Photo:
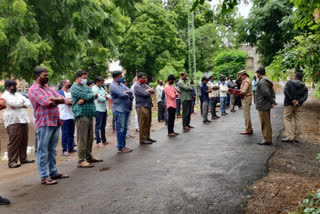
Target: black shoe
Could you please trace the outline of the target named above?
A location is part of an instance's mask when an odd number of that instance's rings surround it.
[[[269,142],[262,141],[258,142],[258,145],[272,145],[272,142]]]
[[[147,140],[153,143],[157,142],[157,141],[150,138]]]
[[[73,149],[68,152],[70,153],[74,153],[78,151],[74,149]]]
[[[287,138],[284,138],[280,141],[287,143],[293,143],[293,140],[291,140]]]
[[[34,160],[30,160],[26,159],[26,160],[21,163],[21,164],[25,164],[34,163],[36,161]]]
[[[10,168],[17,168],[21,166],[22,165],[15,163],[13,163],[7,166]]]
[[[152,142],[148,140],[147,140],[140,142],[140,144],[152,144]]]
[[[9,205],[11,202],[6,198],[4,198],[0,196],[0,205]]]

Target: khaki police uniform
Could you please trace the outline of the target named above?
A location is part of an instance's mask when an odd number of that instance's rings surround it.
[[[250,80],[249,77],[246,77],[242,82],[240,90],[246,94],[241,96],[243,97],[241,100],[242,105],[243,109],[245,123],[245,127],[247,132],[253,132],[251,118],[250,110],[252,102],[252,85]],[[245,73],[245,71],[241,71],[237,74],[241,75]]]

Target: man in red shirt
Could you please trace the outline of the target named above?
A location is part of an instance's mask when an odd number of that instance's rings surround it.
[[[53,185],[58,183],[54,179],[68,178],[69,176],[58,173],[56,166],[56,150],[59,138],[60,123],[58,105],[65,103],[64,98],[60,96],[57,92],[47,85],[49,79],[49,75],[48,70],[42,67],[36,67],[34,70],[34,77],[36,81],[30,88],[28,95],[33,107],[34,111],[35,124],[37,139],[37,163],[38,169],[41,179],[41,184],[49,185]]]
[[[174,132],[174,125],[176,109],[177,108],[176,101],[176,97],[180,96],[179,95],[175,88],[172,86],[176,79],[174,75],[169,75],[167,83],[164,90],[165,92],[166,105],[168,109],[168,136],[171,137],[175,137],[180,134]]]

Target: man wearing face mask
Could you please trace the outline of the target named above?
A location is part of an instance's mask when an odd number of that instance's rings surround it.
[[[62,120],[62,124],[61,128],[62,134],[62,155],[65,156],[70,156],[69,152],[70,153],[77,152],[74,148],[75,144],[74,139],[75,126],[74,115],[72,109],[72,98],[71,93],[69,90],[71,87],[71,82],[68,80],[63,80],[62,79],[61,84],[62,89],[58,91],[59,94],[65,98],[65,104],[58,105],[59,109],[60,119]]]
[[[95,99],[97,99],[98,95],[97,93],[92,91],[87,85],[87,72],[81,69],[76,71],[75,77],[75,81],[71,88],[73,107],[73,109],[77,131],[78,147],[78,168],[89,168],[94,166],[93,163],[104,161],[92,156],[93,132],[93,119],[96,115],[96,108],[94,102]]]
[[[108,144],[106,137],[105,131],[107,122],[107,101],[109,96],[105,90],[103,86],[105,80],[101,77],[96,77],[95,84],[92,88],[92,91],[97,93],[98,94],[98,98],[94,101],[96,109],[96,119],[95,130],[96,142],[98,147],[101,148]]]
[[[110,85],[110,92],[112,99],[113,103],[112,107],[112,111],[116,121],[117,136],[117,140],[118,146],[117,144],[118,152],[121,153],[128,153],[132,151],[133,150],[127,147],[126,146],[126,140],[128,128],[128,123],[130,115],[130,111],[131,99],[133,99],[133,95],[132,91],[127,88],[123,83],[122,72],[118,71],[116,71],[112,73],[113,81]]]
[[[21,164],[34,163],[34,160],[28,160],[27,157],[28,135],[28,124],[30,120],[26,110],[27,107],[31,106],[31,102],[19,93],[16,93],[17,89],[17,84],[15,80],[5,80],[5,87],[6,91],[3,93],[2,97],[6,102],[6,107],[3,112],[4,124],[8,134],[9,138],[8,149],[7,147],[8,155],[8,168],[16,168],[21,166]],[[20,159],[20,165],[18,162]]]
[[[157,141],[151,139],[150,136],[150,132],[152,117],[152,111],[151,111],[153,106],[151,96],[151,94],[154,94],[154,90],[149,86],[146,83],[147,79],[146,74],[142,73],[137,74],[138,82],[135,86],[134,88],[134,92],[136,100],[136,107],[138,115],[139,125],[139,129],[140,143],[143,144],[151,144],[155,142]]]
[[[188,77],[187,73],[183,72],[182,74],[181,72],[181,80],[180,80],[178,85],[180,90],[180,98],[182,103],[183,113],[183,118],[182,120],[184,133],[190,130],[190,128],[195,128],[190,125],[191,115],[192,97],[192,88],[190,84],[188,82],[187,75]]]
[[[47,85],[49,78],[49,74],[48,70],[42,67],[36,67],[34,70],[34,75],[36,82],[30,87],[28,95],[33,107],[34,111],[35,125],[37,137],[37,162],[38,170],[41,178],[41,184],[48,185],[53,185],[58,183],[54,179],[60,179],[67,178],[70,176],[59,173],[56,167],[56,150],[59,139],[60,123],[59,112],[58,105],[65,103],[64,98],[60,96],[57,92]]]

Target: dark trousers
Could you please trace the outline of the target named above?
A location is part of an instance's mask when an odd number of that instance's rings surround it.
[[[158,104],[158,121],[161,122],[159,121],[163,121],[165,120],[164,116],[165,110],[164,102],[163,101],[159,101]]]
[[[183,127],[190,126],[191,114],[191,112],[192,100],[184,100],[182,103],[183,112],[182,116],[184,117],[182,119],[183,123]]]
[[[101,142],[105,143],[107,141],[105,133],[106,126],[107,120],[107,112],[98,112],[97,110],[96,115],[95,133],[96,138],[96,142],[97,144]],[[101,136],[100,134],[101,132]]]
[[[72,119],[69,120],[64,120],[62,126],[61,125],[62,135],[62,146],[63,152],[67,151],[71,152],[73,150],[75,142],[74,144],[75,121]]]
[[[181,116],[181,100],[180,99],[176,99],[176,103],[177,107],[176,110],[177,116]]]
[[[77,118],[75,122],[76,122],[77,133],[78,151],[78,158],[79,158],[78,162],[80,163],[84,161],[89,160],[92,158],[92,154],[93,134],[93,118],[91,117],[81,116]]]
[[[255,92],[257,91],[253,90],[253,100],[255,105],[256,103],[256,99]]]
[[[174,125],[175,119],[176,109],[172,107],[169,107],[168,110],[168,134],[174,133]]]
[[[196,98],[193,98],[192,103],[191,109],[191,113],[194,113],[195,101],[196,103]]]
[[[9,125],[6,129],[9,137],[9,142],[7,147],[8,155],[8,164],[9,166],[13,164],[18,162],[19,159],[21,164],[23,162],[26,160],[27,156],[28,136],[28,125],[27,123],[23,124],[16,123],[16,124]]]
[[[215,117],[217,117],[216,112],[216,108],[218,101],[219,98],[217,97],[212,97],[210,98],[211,102],[211,112],[212,118]]]
[[[201,116],[203,113],[201,112],[203,112],[202,108],[203,102],[202,96],[199,96],[200,104]]]

